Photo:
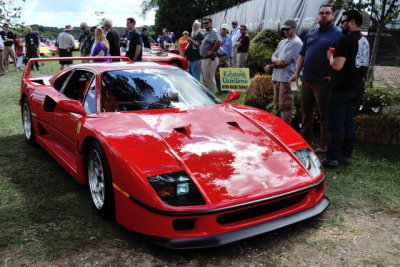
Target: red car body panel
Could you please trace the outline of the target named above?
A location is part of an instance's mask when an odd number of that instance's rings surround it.
[[[53,88],[54,82],[72,68],[90,69],[95,73],[97,86],[101,88],[101,73],[111,70],[133,68],[172,68],[148,63],[111,63],[83,64],[70,67],[51,78],[48,76],[29,78],[29,62],[22,80],[21,99],[27,98],[31,107],[33,124],[37,142],[81,184],[87,183],[84,164],[84,156],[87,145],[93,140],[97,140],[104,150],[110,167],[114,186],[116,221],[128,229],[162,238],[180,239],[209,237],[246,229],[307,210],[321,203],[324,198],[324,172],[314,178],[292,151],[310,147],[299,134],[278,118],[266,112],[253,108],[230,103],[186,108],[177,108],[123,112],[99,112],[85,116],[60,110],[56,104],[68,98]],[[180,207],[167,205],[158,196],[146,177],[182,170],[187,172],[205,199],[206,205]],[[219,221],[225,215],[259,207],[292,201],[296,202],[254,217],[223,223]],[[177,230],[173,223],[181,220],[193,220],[195,226],[188,230]],[[100,106],[100,90],[97,90],[97,106]],[[326,208],[326,201],[321,212]]]
[[[188,62],[186,58],[178,54],[172,53],[168,53],[166,52],[161,55],[158,55],[145,52],[145,53],[142,54],[142,61],[145,62],[155,62],[159,64],[166,65],[173,65],[173,64],[180,67],[185,70],[188,70]],[[121,56],[125,56],[125,55],[124,51],[123,53],[122,51]]]

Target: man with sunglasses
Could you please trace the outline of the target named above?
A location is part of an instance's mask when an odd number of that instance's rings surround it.
[[[370,49],[368,40],[361,34],[360,29],[363,19],[361,14],[355,10],[348,10],[343,13],[341,23],[342,32],[345,36],[340,39],[334,52],[327,51],[327,57],[333,70],[332,84],[328,101],[328,113],[329,129],[331,133],[331,141],[329,145],[326,157],[322,162],[324,167],[338,167],[338,164],[349,165],[356,138],[354,120],[354,111],[357,104],[361,99],[364,91],[364,80],[368,71],[369,63]]]
[[[201,64],[201,69],[203,77],[204,84],[209,90],[213,95],[216,87],[215,74],[219,62],[217,52],[222,43],[221,38],[217,30],[213,28],[212,19],[208,17],[203,19],[203,24],[206,31],[204,39],[200,46],[200,56],[202,57]]]
[[[314,151],[317,153],[326,153],[330,139],[328,126],[327,107],[330,84],[330,78],[332,70],[326,57],[326,51],[330,48],[334,48],[337,42],[342,35],[340,28],[333,25],[334,15],[332,7],[328,4],[325,4],[320,7],[318,15],[318,26],[310,29],[305,38],[302,49],[298,58],[295,74],[290,78],[289,82],[297,81],[301,70],[303,70],[302,79],[301,101],[302,107],[302,123],[300,132],[304,139],[310,143],[312,138],[314,116],[313,112],[315,103],[317,104],[320,115],[320,146]]]
[[[274,103],[275,115],[283,120],[290,125],[292,118],[292,112],[294,104],[294,99],[292,90],[288,81],[295,71],[298,56],[302,47],[302,42],[296,33],[297,25],[296,21],[292,19],[287,19],[282,27],[284,33],[287,38],[281,41],[278,46],[276,51],[273,54],[271,60],[272,64],[266,66],[265,70],[268,74],[272,68],[275,68],[272,79],[274,83]]]

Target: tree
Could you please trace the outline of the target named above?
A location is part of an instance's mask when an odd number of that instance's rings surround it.
[[[361,9],[365,9],[370,12],[371,12],[372,16],[376,19],[378,24],[374,44],[372,50],[370,62],[370,67],[367,76],[367,82],[371,79],[375,63],[380,40],[382,33],[382,31],[387,24],[399,18],[400,12],[400,0],[358,0],[358,3],[351,0],[334,0],[332,2],[334,7],[339,8],[347,9],[352,8]]]
[[[21,7],[16,5],[20,3],[20,1],[25,2],[25,0],[7,0],[9,1],[4,0],[0,0],[0,23],[2,24],[6,22],[10,24],[11,26],[15,26],[18,21],[16,21],[20,18],[21,8]]]
[[[171,31],[175,32],[177,36],[180,36],[184,30],[190,31],[192,24],[195,19],[200,19],[206,15],[210,15],[244,2],[249,0],[218,0],[214,1],[198,0],[187,1],[169,0],[145,0],[141,2],[142,14],[144,17],[147,12],[153,9],[156,9],[156,15],[154,29],[156,34],[160,34],[163,28],[167,28]]]

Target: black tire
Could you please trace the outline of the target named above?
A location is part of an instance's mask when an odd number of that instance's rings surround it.
[[[25,97],[22,102],[21,111],[22,116],[22,120],[24,131],[25,137],[29,144],[34,145],[36,144],[36,139],[32,118],[31,111],[28,99]]]
[[[92,203],[95,209],[100,216],[106,218],[111,219],[115,219],[115,207],[114,192],[112,182],[112,178],[107,158],[105,153],[102,147],[97,141],[93,141],[90,145],[86,155],[87,171],[87,175],[89,187]]]

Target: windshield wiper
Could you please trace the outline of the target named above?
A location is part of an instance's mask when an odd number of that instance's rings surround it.
[[[158,108],[166,108],[170,105],[158,102],[151,103],[143,101],[117,101],[110,104],[104,106],[104,108],[111,107],[109,106],[124,105],[131,105],[144,106]]]

